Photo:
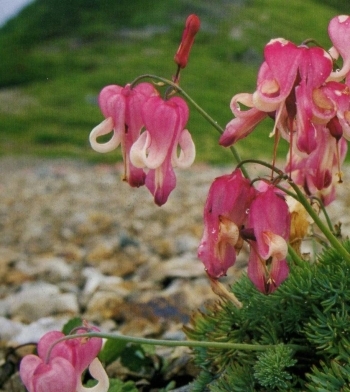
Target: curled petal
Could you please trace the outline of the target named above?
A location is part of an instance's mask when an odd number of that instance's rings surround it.
[[[343,64],[342,68],[338,71],[331,73],[328,80],[340,81],[346,77],[350,70],[350,48],[349,44],[350,36],[350,16],[346,15],[335,16],[329,23],[328,30],[329,36],[334,46],[336,53],[340,54],[343,60]],[[332,52],[333,54],[334,50],[333,48]]]
[[[113,128],[113,121],[112,117],[109,117],[103,121],[92,130],[89,138],[91,146],[95,151],[102,153],[106,153],[111,151],[118,147],[121,141],[121,134],[114,131]],[[101,144],[97,142],[97,137],[105,135],[113,131],[113,137],[107,142]]]
[[[227,147],[234,144],[239,140],[249,135],[255,128],[268,114],[259,110],[254,107],[253,98],[253,94],[243,93],[240,94],[236,94],[232,99],[230,105],[232,111],[236,118],[232,120],[227,124],[224,132],[221,136],[219,140],[219,144],[223,146]],[[245,110],[241,110],[240,103],[251,109]]]
[[[262,120],[267,117],[267,113],[266,113],[255,108],[246,111],[244,116],[237,117],[229,122],[226,127],[224,133],[220,137],[219,144],[226,147],[230,146],[249,135]]]
[[[188,130],[184,129],[181,133],[179,140],[179,145],[181,149],[179,157],[177,156],[176,145],[173,151],[172,160],[172,166],[182,168],[187,168],[191,166],[195,159],[195,155],[196,151],[195,149],[195,145],[190,134]]]
[[[91,376],[96,380],[98,381],[98,384],[91,388],[87,388],[83,387],[80,378],[78,382],[77,392],[107,392],[109,388],[109,379],[101,363],[98,358],[95,358],[91,363],[89,367],[89,371]]]
[[[267,259],[270,257],[274,257],[278,259],[279,260],[283,259],[287,256],[288,250],[288,246],[285,239],[284,239],[280,236],[275,234],[270,231],[266,231],[262,233],[262,235],[263,239],[267,246],[268,246],[269,252],[266,257]]]
[[[130,159],[132,164],[136,167],[140,168],[144,167],[148,167],[153,170],[161,164],[157,161],[153,162],[148,159],[147,152],[149,147],[151,143],[151,137],[148,131],[146,131],[140,135],[140,136],[133,145],[130,150]]]

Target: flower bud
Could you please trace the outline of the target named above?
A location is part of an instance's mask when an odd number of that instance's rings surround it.
[[[181,68],[185,68],[187,64],[189,56],[190,51],[193,44],[196,33],[199,31],[200,25],[200,21],[197,15],[192,14],[188,16],[180,45],[174,58],[175,63]]]

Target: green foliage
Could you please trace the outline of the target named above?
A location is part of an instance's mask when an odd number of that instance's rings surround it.
[[[108,339],[104,345],[102,349],[99,354],[99,358],[106,366],[118,359],[121,355],[123,351],[126,347],[127,346],[127,342],[119,340],[109,339]]]
[[[268,349],[264,352],[258,355],[256,364],[254,366],[255,371],[254,376],[263,387],[269,388],[269,390],[275,390],[284,391],[291,388],[290,381],[292,377],[286,369],[296,364],[296,360],[292,359],[293,353],[292,349],[282,344],[279,344],[274,347]]]
[[[83,321],[80,317],[76,317],[71,319],[63,326],[62,331],[62,333],[65,335],[69,335],[73,329],[74,329],[83,325]]]
[[[257,291],[245,275],[233,285],[232,291],[243,304],[241,309],[236,308],[233,304],[224,300],[207,307],[205,311],[194,315],[190,325],[184,329],[189,339],[223,342],[270,345],[266,351],[260,352],[243,350],[204,348],[194,349],[194,360],[210,383],[209,390],[216,391],[298,391],[302,390],[319,391],[348,391],[350,383],[350,316],[350,279],[348,262],[338,255],[334,249],[329,248],[324,251],[316,262],[312,264],[306,262],[301,266],[290,265],[290,276],[276,291],[267,296]],[[346,242],[345,246],[350,251],[350,242]]]
[[[110,378],[109,381],[110,385],[109,386],[108,392],[138,392],[138,389],[133,381],[128,381],[124,382],[118,379]],[[86,384],[87,387],[90,388],[94,387],[97,383],[95,380],[89,380]]]

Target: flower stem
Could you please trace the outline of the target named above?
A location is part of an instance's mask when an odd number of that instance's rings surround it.
[[[305,263],[305,261],[301,258],[299,256],[292,246],[289,243],[288,245],[288,253],[291,258],[296,265],[299,266],[303,266]]]
[[[78,334],[72,335],[68,335],[59,341],[71,338],[96,337],[107,339],[111,339],[129,342],[132,343],[145,344],[157,346],[162,346],[175,347],[179,346],[190,347],[214,348],[223,349],[229,349],[249,351],[264,351],[270,348],[274,347],[274,345],[269,345],[234,343],[212,342],[208,341],[178,340],[170,340],[154,339],[135,337],[126,335],[122,335],[114,333],[91,332],[89,333]],[[293,344],[288,344],[287,346],[296,351],[308,351],[308,348],[304,346]]]
[[[334,235],[330,229],[324,224],[312,207],[307,199],[296,184],[290,180],[289,183],[294,190],[297,196],[297,200],[301,203],[319,228],[323,233],[330,243],[339,253],[346,260],[350,263],[350,255],[341,243]]]

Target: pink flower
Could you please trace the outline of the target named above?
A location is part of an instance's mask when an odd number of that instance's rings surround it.
[[[239,140],[244,138],[250,134],[261,121],[267,117],[267,113],[263,111],[259,110],[254,107],[253,100],[253,96],[250,94],[242,93],[234,96],[231,101],[230,106],[235,118],[228,123],[224,132],[221,136],[219,140],[219,144],[223,146],[227,147],[234,144]],[[239,103],[241,103],[250,108],[250,109],[243,111],[240,108]]]
[[[195,147],[189,132],[184,128],[188,120],[189,112],[186,102],[181,97],[175,97],[165,100],[157,96],[148,99],[142,109],[142,116],[146,129],[135,142],[130,151],[130,155],[131,161],[135,167],[141,168],[145,167],[149,169],[145,182],[146,186],[154,196],[155,203],[160,206],[167,201],[169,195],[176,185],[176,178],[172,167],[187,168],[194,162],[195,154]],[[176,151],[180,149],[179,155]]]
[[[287,255],[288,251],[287,241],[289,237],[290,225],[290,216],[287,204],[284,199],[276,190],[273,186],[269,186],[265,192],[259,192],[251,204],[249,210],[247,227],[253,229],[255,240],[250,240],[251,250],[248,265],[248,276],[257,288],[263,293],[268,294],[275,290],[288,276],[289,270],[287,263],[285,259]]]
[[[307,195],[319,197],[323,201],[324,205],[329,205],[335,198],[336,177],[340,175],[340,166],[343,162],[345,158],[347,150],[347,144],[343,136],[337,140],[331,133],[336,131],[328,129],[338,120],[333,119],[325,126],[323,125],[318,127],[318,144],[316,149],[309,155],[301,153],[295,144],[294,144],[289,153],[288,163],[285,170],[290,174],[293,181],[297,184],[303,187]]]
[[[226,275],[227,269],[233,265],[236,259],[236,255],[242,246],[242,239],[240,235],[240,231],[247,219],[247,210],[255,194],[254,188],[250,185],[250,181],[244,178],[240,170],[235,170],[232,174],[223,176],[216,178],[210,188],[204,210],[204,222],[205,226],[203,235],[198,250],[198,256],[204,264],[209,275],[216,278]]]
[[[37,347],[38,355],[28,355],[23,358],[20,365],[20,375],[24,384],[30,392],[81,392],[90,391],[82,386],[81,380],[82,374],[88,367],[92,376],[99,382],[90,392],[107,392],[109,385],[108,377],[98,359],[96,358],[102,346],[102,338],[73,338],[68,340],[58,341],[66,335],[58,331],[52,331],[45,334],[40,340]],[[76,331],[84,333],[86,329]],[[98,328],[92,328],[94,331]]]
[[[77,382],[77,376],[74,368],[69,361],[61,357],[52,357],[48,363],[44,363],[43,359],[33,355],[27,355],[22,360],[20,366],[20,376],[23,383],[29,392],[76,392]]]
[[[340,165],[345,158],[346,144],[344,138],[350,140],[350,52],[348,42],[350,38],[350,16],[339,16],[332,19],[329,25],[329,34],[334,46],[329,53],[319,47],[298,46],[282,38],[272,40],[265,46],[264,53],[265,60],[259,69],[256,91],[252,94],[237,94],[232,98],[231,107],[235,118],[228,123],[218,143],[227,147],[250,134],[266,116],[273,118],[275,123],[271,135],[281,136],[291,144],[287,169],[296,183],[302,185],[308,195],[320,195],[328,204],[335,196],[334,188],[336,173],[340,173]],[[336,59],[341,55],[344,67],[338,72],[333,72],[333,60],[330,54]],[[241,112],[240,104],[249,109]]]
[[[139,136],[144,124],[141,113],[143,105],[152,96],[158,93],[150,83],[141,83],[133,88],[128,84],[124,88],[116,85],[111,85],[107,86],[100,92],[99,99],[99,104],[102,112],[106,119],[93,129],[90,134],[90,141],[92,148],[99,152],[105,153],[113,150],[121,144],[125,170],[124,179],[132,186],[138,187],[144,184],[145,180],[145,174],[143,170],[134,166],[130,161],[130,150],[132,145]],[[107,142],[101,144],[97,142],[97,137],[113,132],[112,138]]]
[[[102,346],[102,338],[73,338],[71,339],[62,341],[56,344],[51,352],[50,357],[54,357],[58,356],[67,359],[73,366],[80,375],[98,354]],[[57,341],[65,336],[64,334],[58,331],[50,331],[43,336],[38,343],[38,355],[43,359],[45,359],[51,346]],[[87,330],[81,330],[82,334]],[[99,331],[95,327],[94,330]],[[78,329],[77,333],[79,333]]]

